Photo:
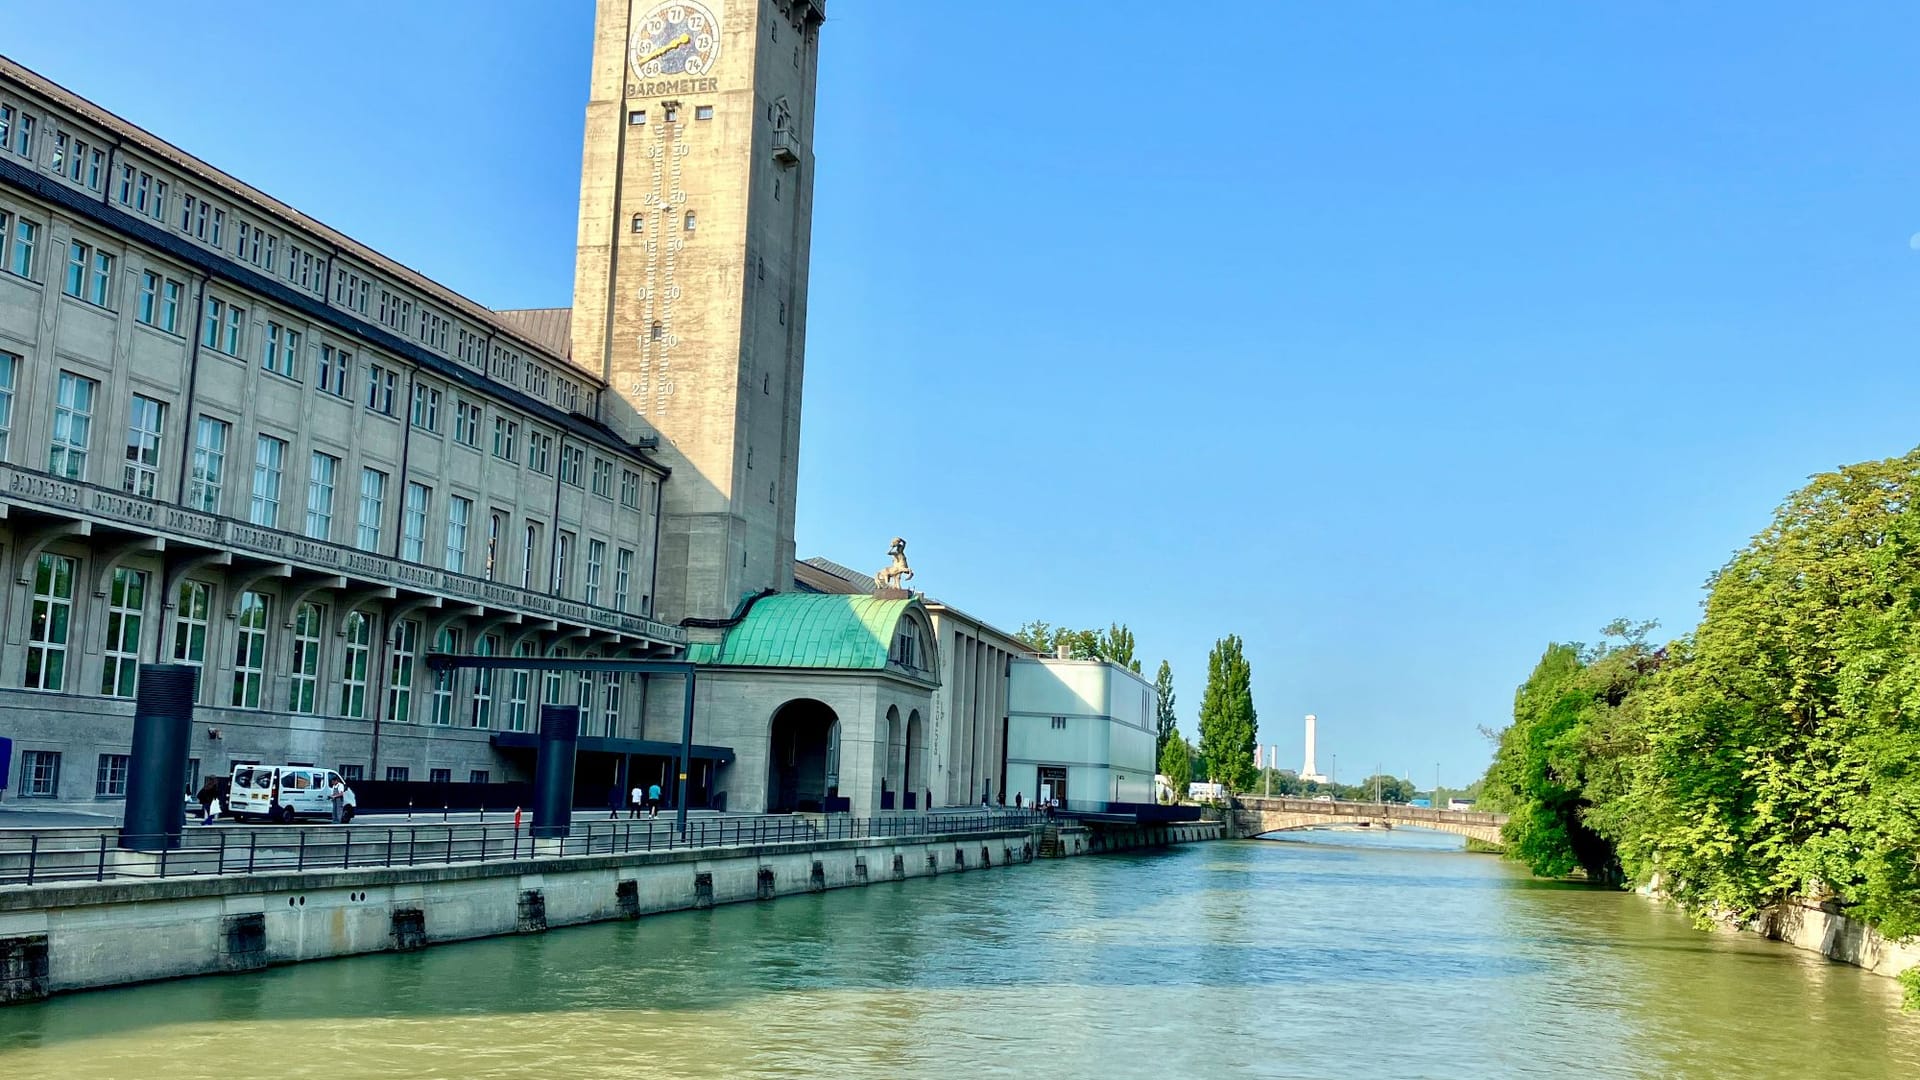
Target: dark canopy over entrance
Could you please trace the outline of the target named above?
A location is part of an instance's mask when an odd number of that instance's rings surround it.
[[[820,812],[837,808],[829,802],[838,798],[838,722],[836,713],[824,703],[810,699],[800,699],[783,704],[774,715],[770,728],[767,812]]]

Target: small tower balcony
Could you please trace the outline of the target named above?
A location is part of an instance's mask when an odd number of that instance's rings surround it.
[[[796,166],[800,160],[798,136],[792,131],[784,127],[773,130],[772,147],[774,158],[784,167]]]

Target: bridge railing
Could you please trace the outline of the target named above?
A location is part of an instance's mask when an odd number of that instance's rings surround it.
[[[1506,823],[1507,815],[1474,811],[1459,811],[1394,803],[1348,802],[1286,797],[1242,797],[1235,801],[1243,809],[1264,811],[1309,814],[1331,817],[1343,817],[1497,827]]]

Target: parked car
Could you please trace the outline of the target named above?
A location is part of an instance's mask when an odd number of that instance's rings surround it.
[[[331,786],[341,779],[335,771],[306,766],[276,766],[244,765],[234,767],[226,803],[227,813],[239,820],[265,820],[277,823],[290,823],[301,817],[331,818],[332,810],[330,795]],[[351,822],[358,802],[349,786],[345,794],[343,819]]]

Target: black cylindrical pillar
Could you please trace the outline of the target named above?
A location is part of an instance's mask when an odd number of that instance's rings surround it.
[[[190,665],[140,665],[134,724],[127,778],[125,812],[118,845],[128,850],[151,851],[178,849],[182,843],[187,762],[189,758],[195,687],[199,669]]]
[[[535,778],[532,836],[536,838],[555,838],[569,836],[573,798],[575,763],[580,711],[577,706],[542,705],[540,716],[540,736]]]

